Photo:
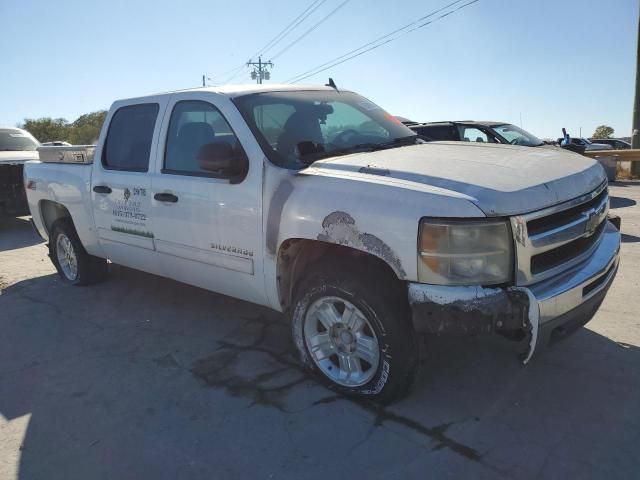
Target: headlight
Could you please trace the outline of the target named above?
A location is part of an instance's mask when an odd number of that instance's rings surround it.
[[[485,285],[505,283],[511,279],[512,263],[512,241],[509,228],[505,220],[489,220],[485,219],[476,221],[460,220],[440,220],[426,219],[421,222],[419,236],[418,280],[423,283],[446,285]]]

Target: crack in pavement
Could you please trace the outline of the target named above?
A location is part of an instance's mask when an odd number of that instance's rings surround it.
[[[352,398],[339,394],[322,398],[314,402],[308,407],[298,410],[287,409],[286,397],[298,386],[307,382],[317,384],[315,377],[303,369],[297,358],[297,353],[290,339],[288,322],[270,320],[261,315],[257,317],[247,319],[236,329],[217,342],[218,347],[211,355],[193,362],[190,372],[210,387],[221,388],[233,396],[250,399],[250,407],[257,405],[274,408],[285,414],[301,413],[311,408],[341,400],[347,401],[374,415],[369,432],[354,448],[365,443],[377,428],[392,423],[406,428],[436,443],[430,450],[447,449],[471,461],[479,463],[499,473],[496,468],[486,464],[479,452],[473,448],[456,441],[446,434],[451,426],[465,421],[452,422],[430,427],[410,418],[393,412],[383,406],[370,401]],[[246,363],[247,356],[254,354],[268,356],[269,369],[248,377],[237,373],[236,369]],[[31,284],[23,284],[14,289],[18,297],[30,302],[47,306],[60,316],[64,315],[62,307],[51,301],[34,297],[27,292]],[[174,358],[166,355],[151,359],[160,368],[170,367],[185,370]],[[99,330],[129,330],[130,325],[118,326],[88,323]],[[87,351],[82,351],[53,361],[62,361],[83,355]],[[257,328],[252,341],[244,343],[244,338],[252,338],[251,330]],[[156,330],[145,326],[141,329],[136,329],[136,338],[140,331]],[[122,355],[108,350],[101,355]],[[160,331],[156,333],[176,335],[176,332]],[[42,364],[36,363],[22,368],[30,369]],[[19,369],[0,373],[4,375],[15,373]],[[266,363],[262,360],[260,366]]]
[[[452,425],[466,422],[467,420],[445,423],[430,427],[410,418],[393,412],[383,406],[373,402],[336,394],[318,399],[308,407],[300,410],[287,409],[285,398],[296,386],[308,381],[317,383],[313,375],[303,369],[296,359],[296,352],[288,335],[273,334],[272,330],[276,328],[284,329],[286,334],[289,329],[286,323],[266,320],[261,316],[249,320],[218,342],[219,348],[210,355],[194,362],[190,371],[206,385],[216,388],[222,388],[233,396],[251,399],[250,406],[259,405],[275,408],[286,414],[300,413],[312,408],[342,400],[347,401],[374,415],[371,429],[364,440],[360,444],[366,442],[376,428],[391,423],[402,426],[436,443],[430,451],[447,449],[471,461],[479,463],[499,474],[504,475],[499,469],[486,463],[478,451],[453,439],[446,432]],[[255,376],[247,377],[235,372],[243,364],[243,354],[265,354],[276,365],[270,369]],[[252,342],[246,344],[230,341],[228,337],[235,336],[245,338],[251,333],[246,331],[257,326],[259,327],[257,334]],[[292,374],[295,378],[284,383],[267,385],[281,378]],[[281,343],[274,347],[268,344],[275,339]]]

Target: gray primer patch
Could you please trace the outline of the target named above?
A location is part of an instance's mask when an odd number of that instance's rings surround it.
[[[287,180],[283,180],[278,186],[274,192],[269,205],[269,211],[267,216],[266,233],[266,244],[267,252],[272,255],[276,254],[277,245],[283,209],[286,202],[293,191],[293,185]]]
[[[323,232],[318,235],[317,239],[321,241],[347,246],[368,252],[382,259],[392,266],[401,277],[406,277],[406,273],[403,268],[400,260],[390,247],[378,237],[369,233],[362,233],[358,230],[355,220],[348,213],[340,211],[334,211],[325,217],[322,223]]]

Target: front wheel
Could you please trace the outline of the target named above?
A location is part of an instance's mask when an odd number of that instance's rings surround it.
[[[67,283],[75,285],[86,285],[100,282],[105,279],[107,272],[107,260],[87,254],[72,224],[67,218],[56,222],[53,226],[49,241],[49,255],[61,278]]]
[[[369,280],[367,276],[350,273],[343,275],[333,273],[341,269],[327,268],[313,273],[301,283],[294,300],[292,320],[293,338],[305,367],[317,373],[321,379],[332,388],[346,394],[388,402],[396,399],[406,394],[416,373],[418,362],[417,344],[406,306],[407,300],[383,282]]]

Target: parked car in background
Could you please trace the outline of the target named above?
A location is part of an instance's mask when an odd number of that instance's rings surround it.
[[[418,368],[418,332],[458,335],[496,334],[520,344],[522,361],[526,363],[536,351],[592,319],[617,272],[621,233],[608,218],[609,201],[606,176],[597,161],[560,150],[458,142],[426,142],[372,102],[350,91],[324,87],[280,85],[255,85],[196,89],[116,101],[108,112],[96,147],[41,147],[39,161],[28,162],[24,173],[29,205],[37,231],[48,241],[50,257],[64,282],[78,286],[102,281],[107,272],[107,260],[286,312],[294,344],[303,365],[340,392],[387,401],[405,394]]]
[[[585,138],[571,137],[570,140],[572,145],[579,147],[583,147],[587,151],[610,150],[614,148],[610,145],[602,143],[594,143],[589,140]],[[563,139],[558,137],[558,143],[562,144]]]
[[[610,139],[589,139],[591,142],[595,142],[599,144],[606,144],[611,146],[615,150],[619,150],[630,149],[631,145],[630,143],[620,139],[614,139],[608,138]]]
[[[534,135],[512,124],[492,121],[444,121],[423,123],[405,122],[407,126],[417,133],[424,136],[433,141],[462,141],[486,143],[496,143],[535,147],[545,145],[545,143]]]
[[[23,181],[23,169],[25,161],[38,159],[37,149],[40,144],[29,132],[16,128],[0,128],[0,215],[4,214],[18,216],[27,215],[29,211]]]

